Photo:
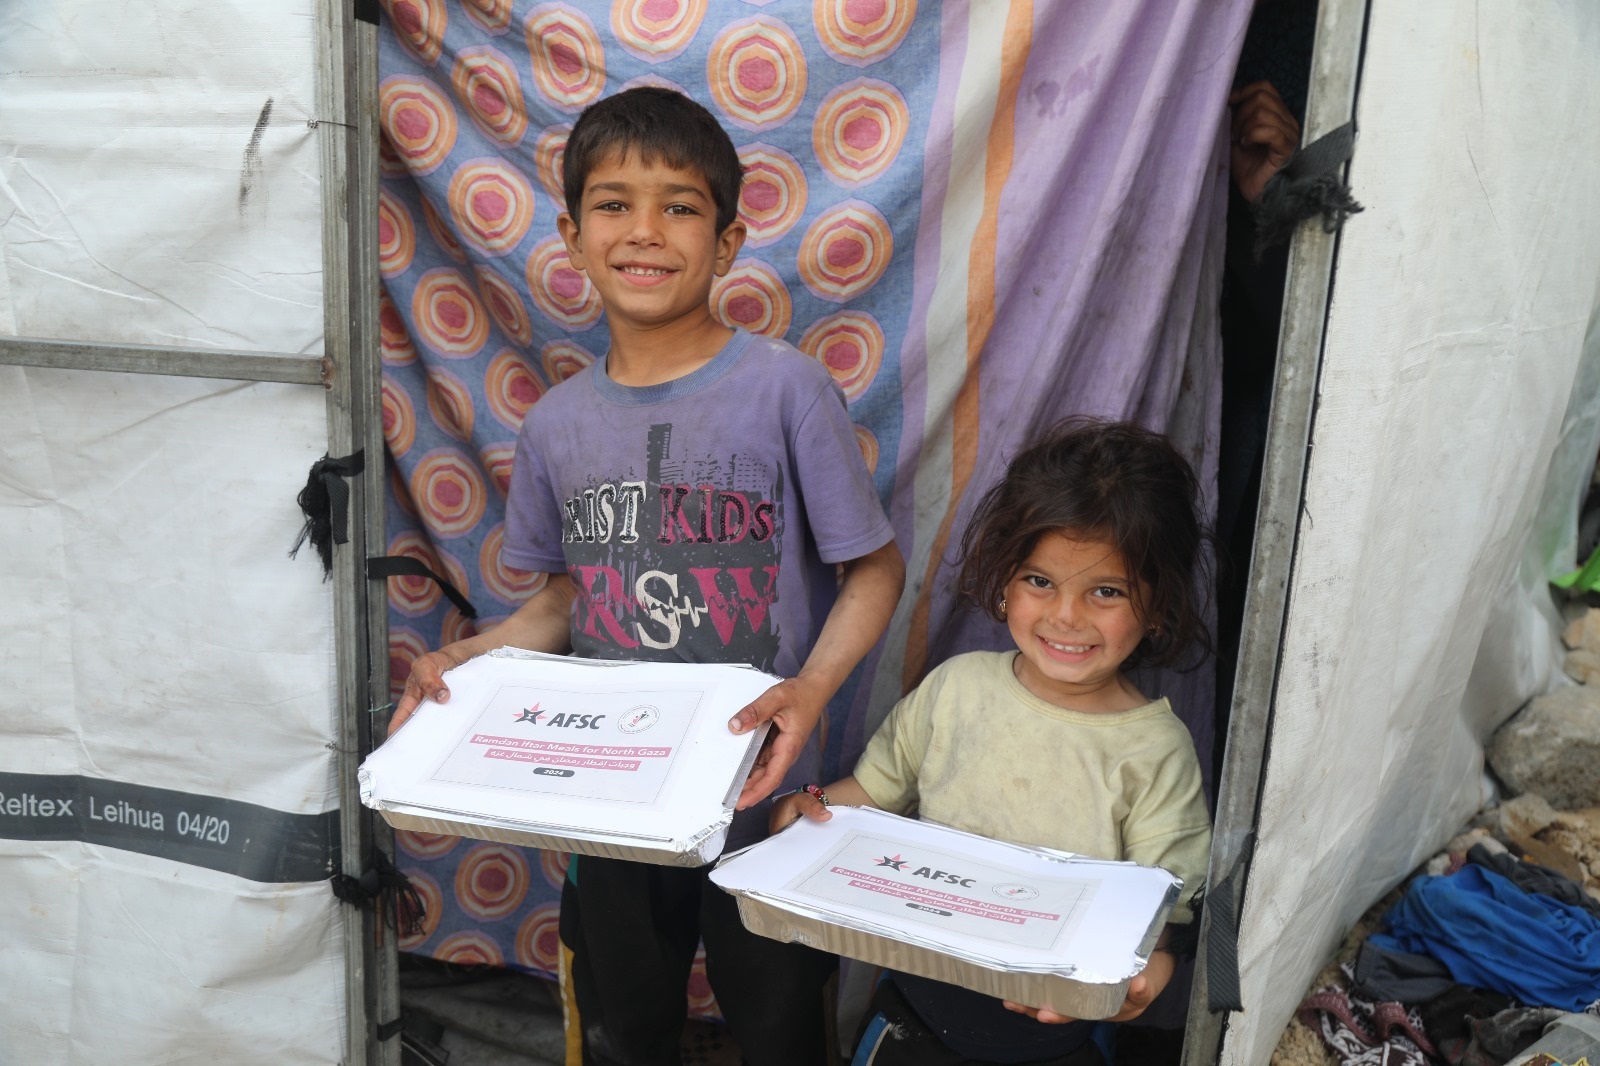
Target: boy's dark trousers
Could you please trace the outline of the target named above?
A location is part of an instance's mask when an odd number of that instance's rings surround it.
[[[705,939],[707,975],[724,1017],[749,1066],[819,1066],[830,1061],[824,1034],[822,986],[837,964],[836,958],[799,945],[782,943],[747,932],[739,920],[735,899],[707,881],[710,868],[686,869],[585,856],[575,857],[561,896],[560,935],[572,955],[570,972],[582,1031],[584,1066],[678,1066],[680,1043],[687,1011],[686,988],[698,940]]]

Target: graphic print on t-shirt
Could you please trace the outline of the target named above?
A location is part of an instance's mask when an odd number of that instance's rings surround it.
[[[578,593],[572,624],[574,653],[592,658],[741,662],[772,671],[780,643],[771,607],[777,602],[783,516],[781,471],[760,458],[737,453],[724,457],[685,454],[674,448],[672,423],[650,426],[646,443],[647,468],[642,479],[629,470],[569,489],[563,503],[563,551]]]

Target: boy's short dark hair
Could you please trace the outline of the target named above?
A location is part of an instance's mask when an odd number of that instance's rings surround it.
[[[563,190],[568,213],[581,228],[580,212],[583,189],[590,171],[613,154],[623,156],[635,152],[642,161],[700,173],[709,186],[716,209],[716,229],[719,234],[736,219],[743,170],[737,152],[727,133],[706,108],[676,90],[644,85],[600,100],[583,111],[568,138],[564,158]]]
[[[1062,422],[1012,459],[1003,478],[982,497],[962,538],[963,565],[958,583],[961,597],[997,621],[1004,618],[1001,606],[1007,585],[1044,535],[1054,532],[1117,544],[1127,566],[1145,587],[1135,591],[1134,606],[1142,621],[1157,628],[1128,659],[1126,666],[1178,667],[1196,664],[1213,650],[1204,611],[1210,590],[1212,536],[1202,520],[1198,484],[1191,466],[1165,436],[1130,423],[1075,416]]]

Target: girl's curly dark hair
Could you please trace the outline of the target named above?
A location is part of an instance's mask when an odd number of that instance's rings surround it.
[[[960,543],[963,559],[958,588],[963,599],[999,622],[1006,587],[1045,533],[1057,532],[1116,545],[1138,582],[1133,594],[1134,609],[1143,623],[1157,628],[1138,647],[1125,666],[1194,668],[1212,652],[1211,636],[1203,619],[1211,585],[1212,536],[1200,516],[1198,483],[1191,467],[1165,436],[1128,423],[1076,416],[1062,422],[1011,460],[1002,479],[982,497]]]

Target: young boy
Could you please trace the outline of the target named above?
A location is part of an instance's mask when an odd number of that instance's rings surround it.
[[[422,657],[414,664],[390,731],[426,696],[447,700],[442,671],[501,644],[598,658],[749,663],[785,678],[729,722],[736,733],[771,719],[775,732],[740,796],[729,850],[766,835],[766,798],[787,778],[814,779],[818,762],[810,737],[827,701],[884,631],[903,584],[904,569],[838,389],[825,369],[784,343],[728,329],[709,312],[710,285],[730,269],[746,235],[736,211],[742,172],[733,144],[708,111],[677,92],[646,86],[598,102],[579,116],[564,155],[566,212],[558,223],[574,267],[585,272],[605,305],[611,345],[604,359],[553,389],[528,414],[519,436],[508,504],[504,557],[510,565],[547,574],[542,589],[498,628]],[[820,991],[833,960],[804,947],[767,940],[743,930],[732,898],[708,886],[705,872],[587,857],[575,858],[563,891],[561,924],[588,1065],[676,1063],[686,1009],[685,987],[698,938],[706,942],[708,978],[747,1062],[754,1066],[812,1066],[825,1060]]]

